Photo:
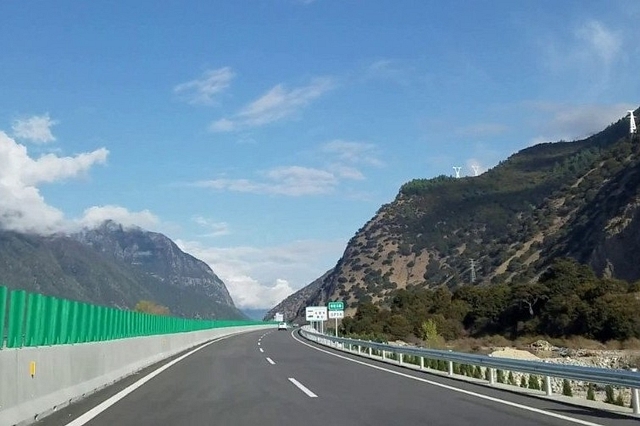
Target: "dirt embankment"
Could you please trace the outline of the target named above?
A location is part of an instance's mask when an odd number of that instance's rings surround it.
[[[572,349],[557,347],[544,340],[538,340],[530,345],[528,349],[518,349],[510,347],[493,348],[489,356],[517,359],[532,360],[558,364],[617,369],[626,369],[638,367],[640,356],[640,350],[607,350],[585,349]],[[570,381],[574,397],[586,397],[590,382]],[[596,400],[605,401],[605,388],[603,384],[593,383]],[[620,394],[624,402],[628,405],[630,401],[630,389],[615,388],[616,395]],[[563,385],[563,379],[552,378],[552,389],[554,393],[562,393]],[[512,372],[516,383],[521,383],[522,377],[528,378],[527,374]]]

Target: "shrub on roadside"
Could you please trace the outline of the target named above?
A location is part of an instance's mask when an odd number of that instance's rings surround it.
[[[588,386],[587,393],[587,399],[590,400],[595,401],[595,393],[594,386],[591,382]]]

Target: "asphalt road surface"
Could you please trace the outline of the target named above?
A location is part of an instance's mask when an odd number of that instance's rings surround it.
[[[187,356],[181,356],[149,368],[39,421],[38,426],[79,426],[238,425],[263,426],[444,425],[496,426],[561,425],[639,425],[638,420],[609,413],[526,396],[389,365],[338,352],[311,344],[290,330],[280,332],[274,328],[230,337],[204,346]]]

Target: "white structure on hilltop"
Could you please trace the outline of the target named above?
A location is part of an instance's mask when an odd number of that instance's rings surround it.
[[[480,167],[477,165],[473,165],[471,166],[474,172],[474,176],[478,176],[480,171]]]
[[[628,113],[629,113],[630,121],[630,134],[635,134],[637,129],[636,128],[635,118],[634,117],[633,110],[629,110]]]
[[[458,166],[454,166],[453,168],[455,172],[455,176],[456,178],[460,178],[460,174],[462,167]]]

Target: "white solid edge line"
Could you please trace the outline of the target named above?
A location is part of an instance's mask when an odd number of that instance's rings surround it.
[[[288,378],[288,380],[292,383],[308,396],[312,398],[317,398],[317,395],[307,388],[294,378]]]
[[[271,358],[267,357],[266,359],[271,365],[275,365],[275,363]]]
[[[570,422],[587,426],[604,426],[604,425],[574,418],[567,416],[520,404],[481,394],[425,379],[392,370],[357,360],[316,347],[300,340],[292,333],[292,337],[300,343],[318,351],[365,366],[414,380],[426,383],[453,391],[513,407],[564,420]]]
[[[134,391],[156,376],[177,363],[196,352],[212,344],[235,335],[228,335],[213,340],[202,345],[151,372],[142,378],[96,406],[71,422],[66,424],[65,426],[82,426]]]

